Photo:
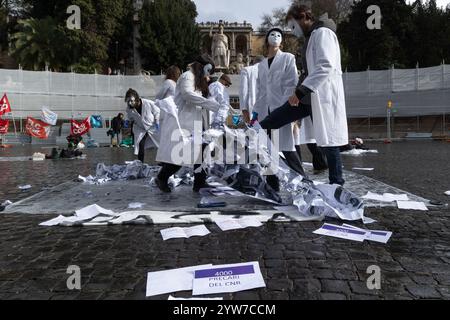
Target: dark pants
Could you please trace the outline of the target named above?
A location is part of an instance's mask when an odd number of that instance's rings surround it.
[[[138,160],[139,160],[143,163],[144,163],[145,155],[145,147],[146,141],[149,137],[147,133],[141,141],[140,140],[139,147]]]
[[[166,163],[162,163],[161,165],[162,167],[157,177],[158,179],[164,183],[167,183],[170,177],[178,172],[182,167],[177,165]],[[194,187],[197,186],[201,186],[205,184],[206,182],[207,177],[207,173],[203,170],[199,173],[194,173]],[[194,168],[194,172],[198,169],[201,165],[195,165]]]
[[[265,119],[260,124],[263,129],[268,130],[269,137],[271,137],[270,130],[275,130],[279,129],[284,126],[297,120],[294,120],[281,124],[286,117],[284,115],[287,111],[280,112],[277,110],[284,108],[285,106],[277,109],[273,112]],[[287,165],[292,169],[307,179],[307,176],[302,165],[301,159],[296,151],[283,151],[283,154],[286,160]],[[268,176],[267,179],[268,184],[276,191],[279,191],[279,179],[275,176]],[[307,110],[304,108],[298,116],[305,117],[309,116],[311,113],[311,109]],[[291,106],[288,104],[289,108]]]
[[[328,166],[326,158],[322,150],[316,145],[318,144],[307,144],[307,146],[309,150],[312,155],[313,161],[313,166],[314,170],[318,171],[327,170]],[[296,149],[299,156],[301,160],[303,159],[300,146],[296,146]]]
[[[343,167],[340,150],[340,147],[325,147],[321,148],[327,157],[329,169],[329,179],[331,184],[337,184],[342,186],[346,183],[343,177]]]
[[[302,119],[312,115],[311,106],[305,105],[301,105],[297,107],[292,106],[287,102],[283,106],[277,109],[261,122],[261,125],[264,129],[271,130],[279,129],[288,124]],[[330,183],[335,184],[344,185],[345,181],[343,178],[342,162],[339,147],[322,147],[321,149],[327,158],[328,162]]]

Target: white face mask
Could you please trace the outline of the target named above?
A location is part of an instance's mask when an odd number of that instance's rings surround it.
[[[295,19],[290,19],[288,23],[288,26],[292,31],[295,37],[296,36],[298,38],[304,38],[304,33],[302,28],[301,27]]]
[[[268,41],[269,45],[270,45],[274,47],[278,47],[281,45],[283,38],[281,33],[277,31],[273,31],[269,34]]]

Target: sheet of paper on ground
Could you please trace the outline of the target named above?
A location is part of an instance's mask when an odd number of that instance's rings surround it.
[[[160,231],[163,239],[165,241],[170,239],[179,238],[188,238],[196,236],[205,236],[209,234],[210,234],[210,232],[206,227],[205,225],[200,225],[198,226],[191,227],[185,228],[176,227],[174,228],[164,229]]]
[[[225,218],[218,218],[214,220],[214,221],[219,227],[222,231],[227,231],[231,230],[244,229],[250,227],[260,227],[263,225],[259,220],[254,217],[247,217],[239,219]]]
[[[343,224],[343,227],[351,228],[353,229],[362,231],[367,232],[366,236],[366,240],[385,244],[389,241],[392,236],[393,233],[388,231],[372,230],[367,230],[355,227],[347,224]]]
[[[355,229],[346,227],[329,224],[325,224],[319,229],[313,232],[315,234],[327,236],[350,240],[362,242],[366,239],[367,232],[365,231]]]
[[[407,201],[409,200],[408,195],[404,194],[399,194],[397,195],[389,193],[385,193],[382,195],[370,192],[368,192],[367,195],[362,197],[363,199],[372,200],[383,202],[388,202],[403,201]]]
[[[428,209],[425,203],[421,202],[409,201],[397,201],[397,205],[399,209],[406,210],[413,210],[424,211],[428,211]]]
[[[164,294],[177,292],[182,291],[188,291],[192,290],[193,286],[194,272],[201,269],[208,268],[212,267],[212,263],[207,265],[195,266],[177,269],[163,271],[153,272],[148,273],[147,278],[146,295],[147,297],[156,296]]]
[[[230,293],[265,287],[265,283],[260,270],[259,262],[249,262],[251,263],[246,263],[226,265],[222,265],[196,270],[193,283],[193,296],[223,293]]]

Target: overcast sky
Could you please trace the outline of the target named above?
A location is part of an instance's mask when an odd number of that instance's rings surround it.
[[[241,22],[245,21],[252,23],[253,27],[258,27],[261,22],[261,18],[264,13],[270,13],[273,9],[283,7],[287,8],[290,4],[290,0],[193,0],[196,4],[199,15],[197,19],[198,22],[214,21],[225,20],[231,22]],[[450,0],[437,0],[439,6],[444,6],[450,3]]]

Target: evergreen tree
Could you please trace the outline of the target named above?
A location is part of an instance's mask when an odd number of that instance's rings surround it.
[[[145,69],[157,74],[171,65],[176,65],[183,69],[200,53],[200,32],[195,21],[197,14],[196,6],[194,2],[189,0],[155,0],[153,1],[145,1],[140,19],[141,23],[140,30],[140,52],[143,59],[143,65]]]

